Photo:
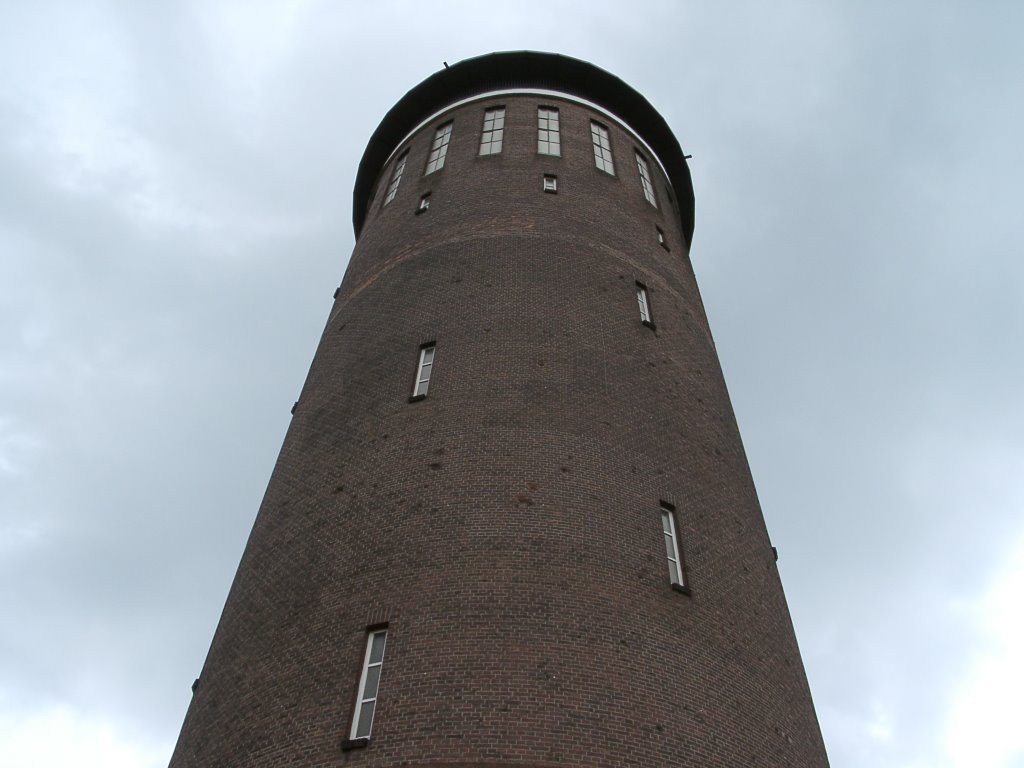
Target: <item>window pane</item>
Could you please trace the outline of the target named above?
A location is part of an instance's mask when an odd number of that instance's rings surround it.
[[[665,538],[666,553],[669,560],[673,562],[676,558],[675,548],[673,540],[670,535],[666,535]]]
[[[425,174],[429,174],[438,170],[444,167],[446,151],[452,127],[451,122],[437,129],[434,140],[432,144],[432,149],[429,156]]]
[[[485,110],[481,136],[479,155],[500,154],[502,147],[504,116],[504,108],[499,108]]]
[[[594,148],[595,162],[596,166],[611,175],[615,175],[610,147],[609,135],[607,129],[595,122],[591,122],[592,139]]]
[[[361,738],[369,736],[372,722],[375,705],[374,701],[363,702],[360,708],[358,723],[355,733],[354,738]]]
[[[369,659],[369,663],[373,664],[381,662],[383,658],[386,638],[386,632],[381,631],[374,634],[371,647]]]
[[[381,671],[381,665],[372,666],[367,669],[366,681],[363,694],[363,699],[375,699],[377,694],[378,687]]]
[[[558,115],[557,110],[548,108],[538,108],[538,153],[557,156],[561,153],[559,148]]]
[[[396,163],[391,180],[389,185],[384,203],[385,205],[392,201],[396,195],[402,176],[407,159],[408,154],[406,151]]]
[[[669,515],[670,513],[666,511],[662,511],[662,516],[663,530],[666,535],[672,535],[672,529],[670,517]]]
[[[638,170],[644,195],[648,202],[657,207],[653,184],[651,179],[647,162],[639,153],[636,153],[636,158]]]
[[[674,584],[682,584],[681,575],[677,563],[674,561],[669,561],[670,581]]]
[[[419,369],[417,373],[417,378],[413,394],[416,396],[424,396],[428,393],[429,383],[434,355],[435,351],[435,347],[427,347],[422,349],[421,353]]]

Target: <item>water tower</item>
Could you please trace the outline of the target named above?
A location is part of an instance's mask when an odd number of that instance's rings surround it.
[[[825,767],[827,760],[775,562],[689,257],[695,199],[684,155],[662,116],[629,85],[591,64],[559,55],[516,51],[483,56],[446,67],[412,89],[388,112],[368,143],[355,183],[354,222],[357,239],[194,694],[171,766],[443,766],[740,768]]]

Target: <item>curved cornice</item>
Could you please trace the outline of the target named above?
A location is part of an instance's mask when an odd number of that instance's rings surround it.
[[[494,53],[462,61],[435,73],[406,93],[385,116],[372,135],[359,165],[353,196],[353,225],[358,239],[377,177],[393,151],[425,118],[456,102],[490,91],[514,89],[550,89],[570,94],[602,106],[621,118],[642,137],[662,163],[676,194],[684,233],[689,244],[692,237],[694,222],[694,198],[691,176],[679,143],[663,118],[645,98],[619,78],[587,62],[562,55],[528,51]]]

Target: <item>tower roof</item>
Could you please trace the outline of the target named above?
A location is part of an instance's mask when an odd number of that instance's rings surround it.
[[[688,243],[692,238],[694,223],[694,196],[690,173],[678,141],[664,119],[644,97],[619,78],[587,62],[563,55],[529,51],[495,53],[464,60],[433,74],[406,93],[385,116],[372,135],[359,165],[353,196],[353,226],[358,239],[377,177],[393,151],[422,121],[451,104],[489,91],[523,89],[551,89],[595,103],[622,119],[641,136],[662,163],[676,193],[684,233]]]

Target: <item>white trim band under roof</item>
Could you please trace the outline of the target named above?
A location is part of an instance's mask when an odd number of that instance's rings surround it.
[[[519,88],[511,88],[484,92],[455,101],[436,111],[420,122],[400,140],[382,165],[382,168],[386,168],[396,153],[410,137],[450,110],[476,101],[487,100],[498,96],[513,95],[533,95],[558,97],[585,106],[598,112],[632,134],[656,162],[670,186],[672,182],[661,160],[643,138],[641,134],[630,126],[627,122],[601,105],[566,92],[549,89]]]

